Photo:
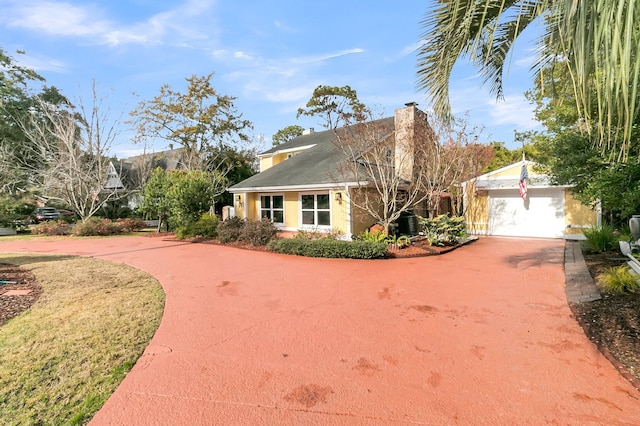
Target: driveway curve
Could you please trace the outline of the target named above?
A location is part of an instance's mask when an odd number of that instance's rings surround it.
[[[162,323],[144,354],[90,424],[95,425],[308,425],[387,425],[391,424],[472,425],[640,425],[640,394],[624,379],[585,336],[565,302],[562,241],[486,238],[442,256],[376,261],[301,258],[204,244],[193,244],[146,237],[125,237],[104,239],[0,242],[0,251],[74,254],[122,262],[150,272],[161,282],[167,296]]]

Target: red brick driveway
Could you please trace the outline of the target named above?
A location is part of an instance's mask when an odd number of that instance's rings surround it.
[[[585,336],[567,306],[564,290],[563,241],[485,238],[443,256],[375,261],[312,259],[201,244],[192,244],[145,237],[129,237],[55,242],[0,242],[0,252],[43,252],[75,254],[123,262],[150,272],[161,282],[168,297],[162,322],[148,349],[93,421],[91,425],[328,425],[451,424],[466,425],[635,425],[640,424],[640,394],[624,379]]]

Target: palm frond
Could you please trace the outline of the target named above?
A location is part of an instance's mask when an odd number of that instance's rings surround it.
[[[537,40],[538,56],[532,70],[537,74],[546,66],[562,63],[572,81],[579,115],[588,123],[594,122],[593,140],[602,150],[623,160],[627,159],[632,138],[633,125],[639,114],[640,56],[637,51],[640,40],[640,0],[438,0],[421,22],[425,29],[422,46],[418,53],[418,88],[427,92],[431,99],[435,113],[444,120],[451,120],[452,116],[449,101],[449,83],[454,65],[460,57],[469,59],[479,71],[490,90],[499,99],[503,94],[503,78],[513,44],[528,26],[537,21],[545,29]]]

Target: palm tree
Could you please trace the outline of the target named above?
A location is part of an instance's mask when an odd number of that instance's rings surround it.
[[[620,159],[626,159],[632,135],[632,126],[640,111],[638,88],[640,72],[640,57],[637,51],[640,38],[640,0],[438,0],[436,5],[427,12],[422,24],[425,31],[418,57],[418,87],[430,94],[435,112],[443,119],[452,119],[449,101],[449,81],[454,64],[461,57],[469,58],[499,100],[503,95],[502,79],[509,53],[514,43],[527,27],[537,22],[544,29],[538,39],[538,57],[532,69],[537,75],[546,66],[563,66],[571,80],[580,117],[587,123],[594,123],[592,135],[604,153],[613,154]]]

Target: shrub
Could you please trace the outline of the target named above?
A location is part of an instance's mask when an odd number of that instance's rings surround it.
[[[199,220],[186,226],[178,228],[176,231],[176,237],[179,239],[194,237],[199,237],[207,239],[214,238],[217,236],[217,231],[219,220],[216,215],[211,215],[208,213],[204,213]]]
[[[411,245],[411,239],[407,236],[403,235],[401,236],[390,235],[392,236],[387,237],[385,241],[388,244],[393,248],[396,249],[402,249],[407,247]]]
[[[597,281],[599,286],[603,291],[614,294],[633,293],[637,292],[640,288],[639,276],[633,273],[629,267],[625,265],[609,268],[599,275],[598,274]]]
[[[63,220],[52,220],[48,221],[42,222],[32,227],[31,231],[33,234],[48,235],[69,235],[72,233],[72,229],[71,225],[67,223]]]
[[[141,231],[145,228],[145,223],[141,220],[132,218],[116,219],[116,225],[121,228],[121,232],[125,233]]]
[[[605,252],[613,249],[617,243],[613,226],[605,224],[601,226],[595,226],[591,228],[582,230],[586,240],[587,250],[594,252]]]
[[[299,229],[293,237],[295,239],[312,240],[329,239],[338,240],[344,233],[338,229],[333,228],[329,233],[319,231],[318,229],[309,230]]]
[[[373,259],[386,257],[387,253],[387,243],[383,242],[357,241],[348,241],[327,239],[313,240],[293,239],[280,239],[271,241],[268,245],[269,249],[284,254],[291,254],[303,256],[329,258]]]
[[[460,239],[467,236],[464,217],[460,216],[454,216],[440,215],[434,218],[430,218],[418,217],[418,221],[420,229],[425,234],[431,245],[437,246],[454,245],[458,243]]]
[[[261,246],[266,245],[277,235],[278,229],[269,219],[263,219],[259,221],[245,221],[242,227],[239,239],[242,241],[248,242],[255,246]]]
[[[234,242],[239,240],[241,235],[243,224],[244,226],[244,220],[238,217],[231,217],[219,223],[217,227],[218,241],[223,244]]]
[[[373,227],[371,229],[367,229],[360,237],[361,241],[374,242],[383,242],[387,240],[387,236],[383,228]]]
[[[103,219],[96,217],[91,217],[84,221],[77,224],[74,229],[74,234],[78,236],[104,236],[116,234],[120,233],[120,228],[115,223],[108,219]]]
[[[0,226],[14,228],[18,231],[25,230],[32,213],[36,207],[31,198],[27,196],[18,198],[16,197],[6,195],[2,195],[0,198]]]

